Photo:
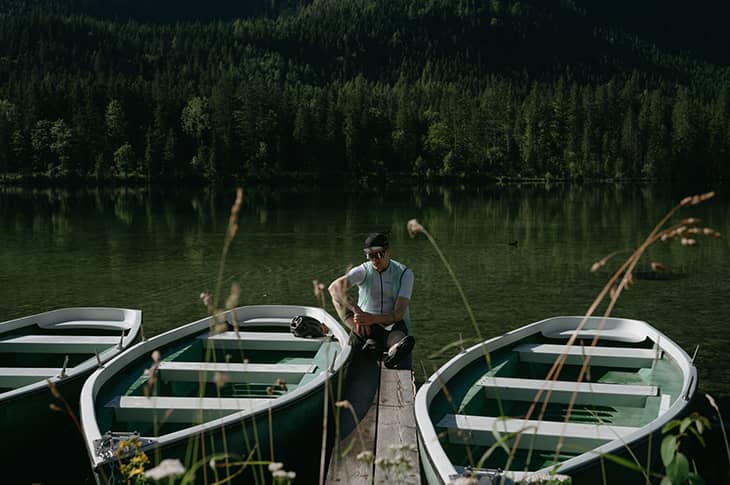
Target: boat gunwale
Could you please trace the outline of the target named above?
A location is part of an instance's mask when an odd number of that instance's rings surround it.
[[[555,473],[567,473],[580,468],[599,455],[615,452],[626,445],[658,431],[668,422],[678,416],[692,399],[697,386],[697,371],[688,354],[673,341],[657,329],[645,321],[615,317],[554,316],[518,328],[476,344],[462,351],[451,358],[429,377],[418,390],[415,397],[414,408],[418,433],[424,458],[432,465],[435,473],[444,484],[458,476],[456,469],[441,445],[429,412],[429,406],[444,385],[475,360],[495,351],[514,344],[524,338],[542,331],[551,331],[568,321],[575,321],[577,326],[585,318],[585,328],[608,323],[624,323],[639,328],[633,328],[634,334],[639,329],[675,361],[683,376],[682,388],[677,399],[665,412],[627,436],[612,440],[598,447],[559,463]],[[552,466],[533,471],[504,471],[505,475],[517,480],[530,475],[552,471]]]
[[[76,365],[68,368],[63,376],[57,375],[36,381],[0,394],[0,404],[24,398],[28,396],[42,392],[49,388],[49,383],[60,384],[73,381],[86,376],[99,367],[99,361],[103,364],[117,356],[132,345],[140,334],[142,321],[142,312],[138,309],[115,307],[64,307],[21,317],[0,323],[0,341],[4,334],[35,325],[45,330],[71,331],[75,329],[84,329],[83,320],[77,317],[79,313],[90,312],[97,314],[102,313],[121,313],[122,319],[108,319],[110,330],[122,329],[121,324],[124,324],[124,335],[120,334],[118,339],[120,344],[108,347],[97,355],[93,355]],[[66,314],[77,316],[74,320],[80,322],[79,326],[69,324],[68,319],[64,319]],[[92,320],[99,323],[97,330],[104,330],[100,316]],[[64,325],[56,329],[56,325]]]
[[[297,315],[304,314],[318,318],[327,326],[340,347],[334,360],[327,369],[323,369],[317,376],[302,386],[268,402],[218,418],[152,438],[144,437],[145,445],[142,450],[154,447],[163,447],[186,439],[200,432],[215,429],[222,429],[238,423],[242,420],[269,411],[276,411],[320,390],[326,381],[339,372],[349,360],[351,353],[348,333],[334,317],[321,307],[294,305],[280,305],[270,304],[241,306],[224,312],[236,311],[237,321],[242,321],[247,313],[257,314],[262,311],[276,312],[279,317],[285,311],[293,317]],[[198,320],[172,329],[136,344],[110,361],[107,365],[93,373],[86,381],[81,391],[80,405],[81,423],[84,430],[84,440],[94,469],[109,462],[108,458],[99,457],[93,452],[95,442],[102,437],[96,417],[95,399],[99,391],[106,382],[116,375],[116,371],[157,349],[195,334],[209,328],[216,317],[207,316]]]

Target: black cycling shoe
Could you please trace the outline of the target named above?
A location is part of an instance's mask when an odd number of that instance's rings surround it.
[[[403,358],[411,352],[415,344],[415,340],[413,336],[407,335],[397,343],[390,348],[383,360],[384,365],[389,369],[398,368]]]

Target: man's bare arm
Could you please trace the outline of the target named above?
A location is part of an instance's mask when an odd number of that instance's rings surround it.
[[[332,299],[333,304],[337,313],[343,322],[355,312],[355,309],[349,299],[347,292],[349,285],[346,274],[336,279],[329,285],[328,290]]]

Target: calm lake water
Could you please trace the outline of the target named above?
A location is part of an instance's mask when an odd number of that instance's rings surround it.
[[[457,289],[435,249],[423,235],[410,239],[405,228],[408,220],[416,217],[436,240],[462,286],[475,315],[480,334],[486,338],[550,316],[584,314],[610,275],[607,269],[592,274],[591,264],[612,251],[635,248],[667,211],[685,196],[717,188],[705,187],[690,191],[632,185],[412,189],[382,192],[296,192],[246,186],[238,233],[223,266],[222,299],[235,281],[242,287],[240,304],[319,304],[313,293],[313,279],[328,283],[362,260],[362,242],[369,231],[390,231],[394,258],[412,267],[417,278],[411,306],[416,346],[413,360],[417,384],[459,350],[458,339],[474,340],[476,333]],[[202,290],[215,290],[227,224],[236,191],[231,190],[57,189],[0,188],[0,321],[65,306],[116,306],[142,309],[146,337],[206,316],[199,297]],[[724,235],[719,239],[700,238],[695,248],[663,243],[652,246],[639,268],[635,285],[622,295],[612,315],[647,320],[693,355],[696,348],[701,390],[726,400],[730,392],[730,360],[726,351],[730,336],[730,253],[726,236],[730,231],[730,197],[720,189],[713,200],[682,210],[674,221],[693,215]],[[668,269],[661,277],[651,277],[649,261],[661,261]]]

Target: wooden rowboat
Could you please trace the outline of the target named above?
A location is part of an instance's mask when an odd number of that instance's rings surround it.
[[[549,318],[509,332],[469,348],[448,361],[419,388],[415,400],[415,410],[423,468],[429,484],[448,484],[462,477],[475,477],[481,483],[500,483],[499,479],[522,480],[554,472],[571,476],[574,483],[602,483],[602,473],[630,474],[626,467],[616,466],[605,455],[629,456],[626,450],[631,449],[645,467],[648,448],[638,453],[639,447],[648,447],[648,436],[657,437],[665,424],[686,412],[697,385],[696,368],[684,350],[646,322],[629,319],[573,316]],[[556,379],[554,365],[559,360],[564,363]],[[644,483],[643,476],[636,474],[632,479]],[[654,439],[655,448],[661,439]]]
[[[140,343],[90,376],[81,392],[81,415],[88,454],[97,480],[102,483],[119,474],[120,459],[129,458],[124,444],[134,440],[141,447],[133,453],[145,453],[152,461],[153,466],[166,459],[178,460],[188,470],[202,464],[199,471],[206,473],[208,463],[213,456],[237,465],[216,472],[223,477],[254,468],[249,463],[283,462],[287,468],[305,477],[307,467],[318,469],[324,409],[333,402],[326,400],[327,388],[348,362],[351,350],[348,332],[323,308],[288,305],[242,306],[223,314],[225,321],[211,316],[170,330]],[[290,330],[292,319],[299,315],[313,317],[323,324],[326,335],[320,338],[295,337]],[[297,463],[302,456],[310,458],[305,464]]]
[[[85,379],[95,370],[130,346],[139,337],[141,325],[141,311],[131,309],[96,307],[78,307],[57,309],[0,323],[0,429],[8,444],[0,455],[0,463],[13,466],[30,465],[43,455],[43,462],[47,465],[59,456],[59,466],[68,465],[69,457],[62,452],[74,449],[83,456],[84,447],[80,431],[74,423],[78,410],[79,394]],[[36,467],[22,470],[28,480],[44,478],[43,471],[52,467]],[[60,412],[50,409],[53,404]]]

